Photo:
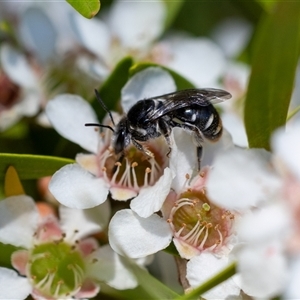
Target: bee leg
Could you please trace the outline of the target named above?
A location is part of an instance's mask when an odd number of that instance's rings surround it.
[[[170,132],[171,132],[170,127],[164,120],[160,119],[159,120],[158,124],[160,129],[160,130],[164,137],[169,147],[169,149],[166,155],[169,159],[172,149],[171,147]]]
[[[201,145],[196,148],[197,153],[198,165],[198,171],[200,171],[201,167],[201,163],[203,152],[203,148]]]
[[[154,157],[154,155],[151,151],[144,147],[139,143],[136,140],[132,139],[132,144],[139,150],[143,152],[147,155],[151,157]]]

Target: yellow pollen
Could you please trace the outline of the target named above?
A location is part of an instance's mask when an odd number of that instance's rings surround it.
[[[203,178],[205,174],[203,171],[202,171],[198,174]]]
[[[203,203],[202,208],[206,211],[210,211],[210,205],[207,203]]]
[[[168,224],[169,223],[172,223],[172,220],[171,219],[167,219]]]
[[[106,167],[102,167],[102,172],[106,172],[107,170],[107,168]]]
[[[116,161],[115,166],[117,166],[121,167],[123,165],[119,162],[117,162]]]
[[[138,163],[137,162],[133,162],[131,165],[132,169],[133,168],[138,166]]]
[[[148,167],[145,169],[145,173],[151,173],[151,169]]]
[[[207,223],[206,228],[212,228],[213,224],[212,226],[212,223]]]
[[[182,223],[182,227],[186,227],[186,223]]]
[[[185,175],[186,179],[190,179],[190,175],[188,174]]]

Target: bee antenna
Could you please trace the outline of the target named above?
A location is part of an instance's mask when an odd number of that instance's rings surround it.
[[[103,128],[107,128],[111,130],[113,132],[115,132],[113,128],[111,126],[107,125],[100,124],[96,123],[86,123],[85,126],[94,126]]]
[[[110,110],[107,107],[101,98],[99,93],[97,89],[95,89],[95,91],[96,97],[100,104],[109,115],[110,118],[114,126],[115,126],[115,123]],[[110,126],[106,126],[103,125],[99,127],[107,127],[107,128]]]

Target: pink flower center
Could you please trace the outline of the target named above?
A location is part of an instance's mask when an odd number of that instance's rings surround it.
[[[165,151],[165,147],[160,147],[160,143],[155,140],[149,143],[148,150],[154,155],[151,157],[132,146],[128,147],[125,152],[125,156],[120,162],[118,157],[114,154],[113,150],[109,146],[100,156],[100,167],[102,174],[101,174],[110,184],[112,186],[138,191],[142,188],[154,185],[163,173],[164,169],[168,163],[168,159]]]
[[[8,109],[14,104],[15,104],[19,96],[20,90],[19,86],[18,86],[11,81],[5,74],[0,71],[0,111],[7,109]]]
[[[224,244],[227,237],[231,235],[231,230],[234,217],[232,213],[213,204],[209,200],[206,196],[203,188],[201,191],[194,191],[190,189],[180,195],[179,200],[176,201],[171,211],[170,217],[168,220],[174,232],[174,236],[189,245],[201,251],[204,250],[217,250]]]

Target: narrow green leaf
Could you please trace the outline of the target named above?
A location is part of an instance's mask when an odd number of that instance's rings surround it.
[[[195,86],[190,82],[186,79],[174,71],[166,67],[154,63],[150,63],[146,62],[148,63],[138,63],[134,65],[130,68],[130,76],[132,76],[137,73],[141,71],[146,68],[156,66],[154,67],[159,67],[169,72],[170,74],[173,78],[176,84],[178,90],[188,89],[189,88],[194,88]]]
[[[0,259],[0,265],[1,267],[5,267],[12,268],[11,261],[11,257],[12,253],[20,249],[20,248],[14,246],[9,244],[4,244],[0,242],[0,254],[1,252]]]
[[[74,160],[64,158],[48,156],[36,155],[0,153],[0,181],[4,180],[5,175],[7,170],[9,166],[13,166],[16,169],[21,180],[34,179],[52,175],[56,171],[62,167],[67,164],[74,163]]]
[[[299,52],[300,22],[300,1],[291,2],[289,1],[281,1],[276,4],[272,12],[264,17],[259,25],[254,44],[254,48],[252,68],[245,105],[245,124],[250,147],[262,147],[269,150],[269,143],[270,137],[273,131],[286,123],[288,109],[293,89],[296,68],[298,60]]]
[[[208,280],[201,285],[194,289],[190,292],[180,297],[176,298],[176,300],[198,300],[201,295],[226,280],[233,276],[236,272],[236,267],[235,263],[232,263],[212,278]]]
[[[262,5],[261,1],[253,0],[246,0],[248,1],[242,0],[230,0],[238,9],[242,11],[243,15],[253,22],[256,23],[257,23],[262,15],[266,10],[264,5]]]
[[[139,286],[139,288],[142,288],[149,296],[148,300],[149,299],[174,299],[180,296],[172,290],[154,277],[150,274],[144,269],[143,269],[134,263],[130,265],[131,269],[134,273],[138,280]]]
[[[129,76],[129,70],[133,63],[132,57],[126,57],[118,63],[113,71],[103,84],[101,86],[99,92],[102,99],[106,105],[110,110],[115,110],[117,102],[120,100],[121,94],[121,90],[127,81]],[[99,120],[102,120],[106,112],[101,108],[95,97],[92,101],[92,105],[98,116]]]
[[[298,106],[291,112],[290,112],[287,118],[287,122],[288,121],[296,115],[300,110],[300,106]]]
[[[101,292],[105,294],[113,297],[116,299],[125,299],[123,300],[140,299],[154,300],[161,299],[174,299],[180,296],[179,295],[154,277],[145,270],[138,266],[137,266],[135,262],[130,262],[130,260],[122,256],[123,263],[127,265],[129,269],[133,272],[136,277],[138,282],[138,286],[134,289],[122,290],[123,291],[116,290],[104,284],[101,285]]]
[[[100,9],[100,0],[66,0],[71,6],[83,16],[89,19],[93,18],[99,11]]]
[[[172,23],[176,17],[182,6],[184,2],[183,0],[170,1],[168,0],[163,0],[164,4],[165,3],[167,10],[167,14],[165,22],[165,27],[168,28]]]
[[[263,0],[256,0],[256,2],[260,4],[266,11],[270,11],[274,5],[275,3],[276,5],[277,0],[272,0],[274,1],[270,0],[269,1]]]

